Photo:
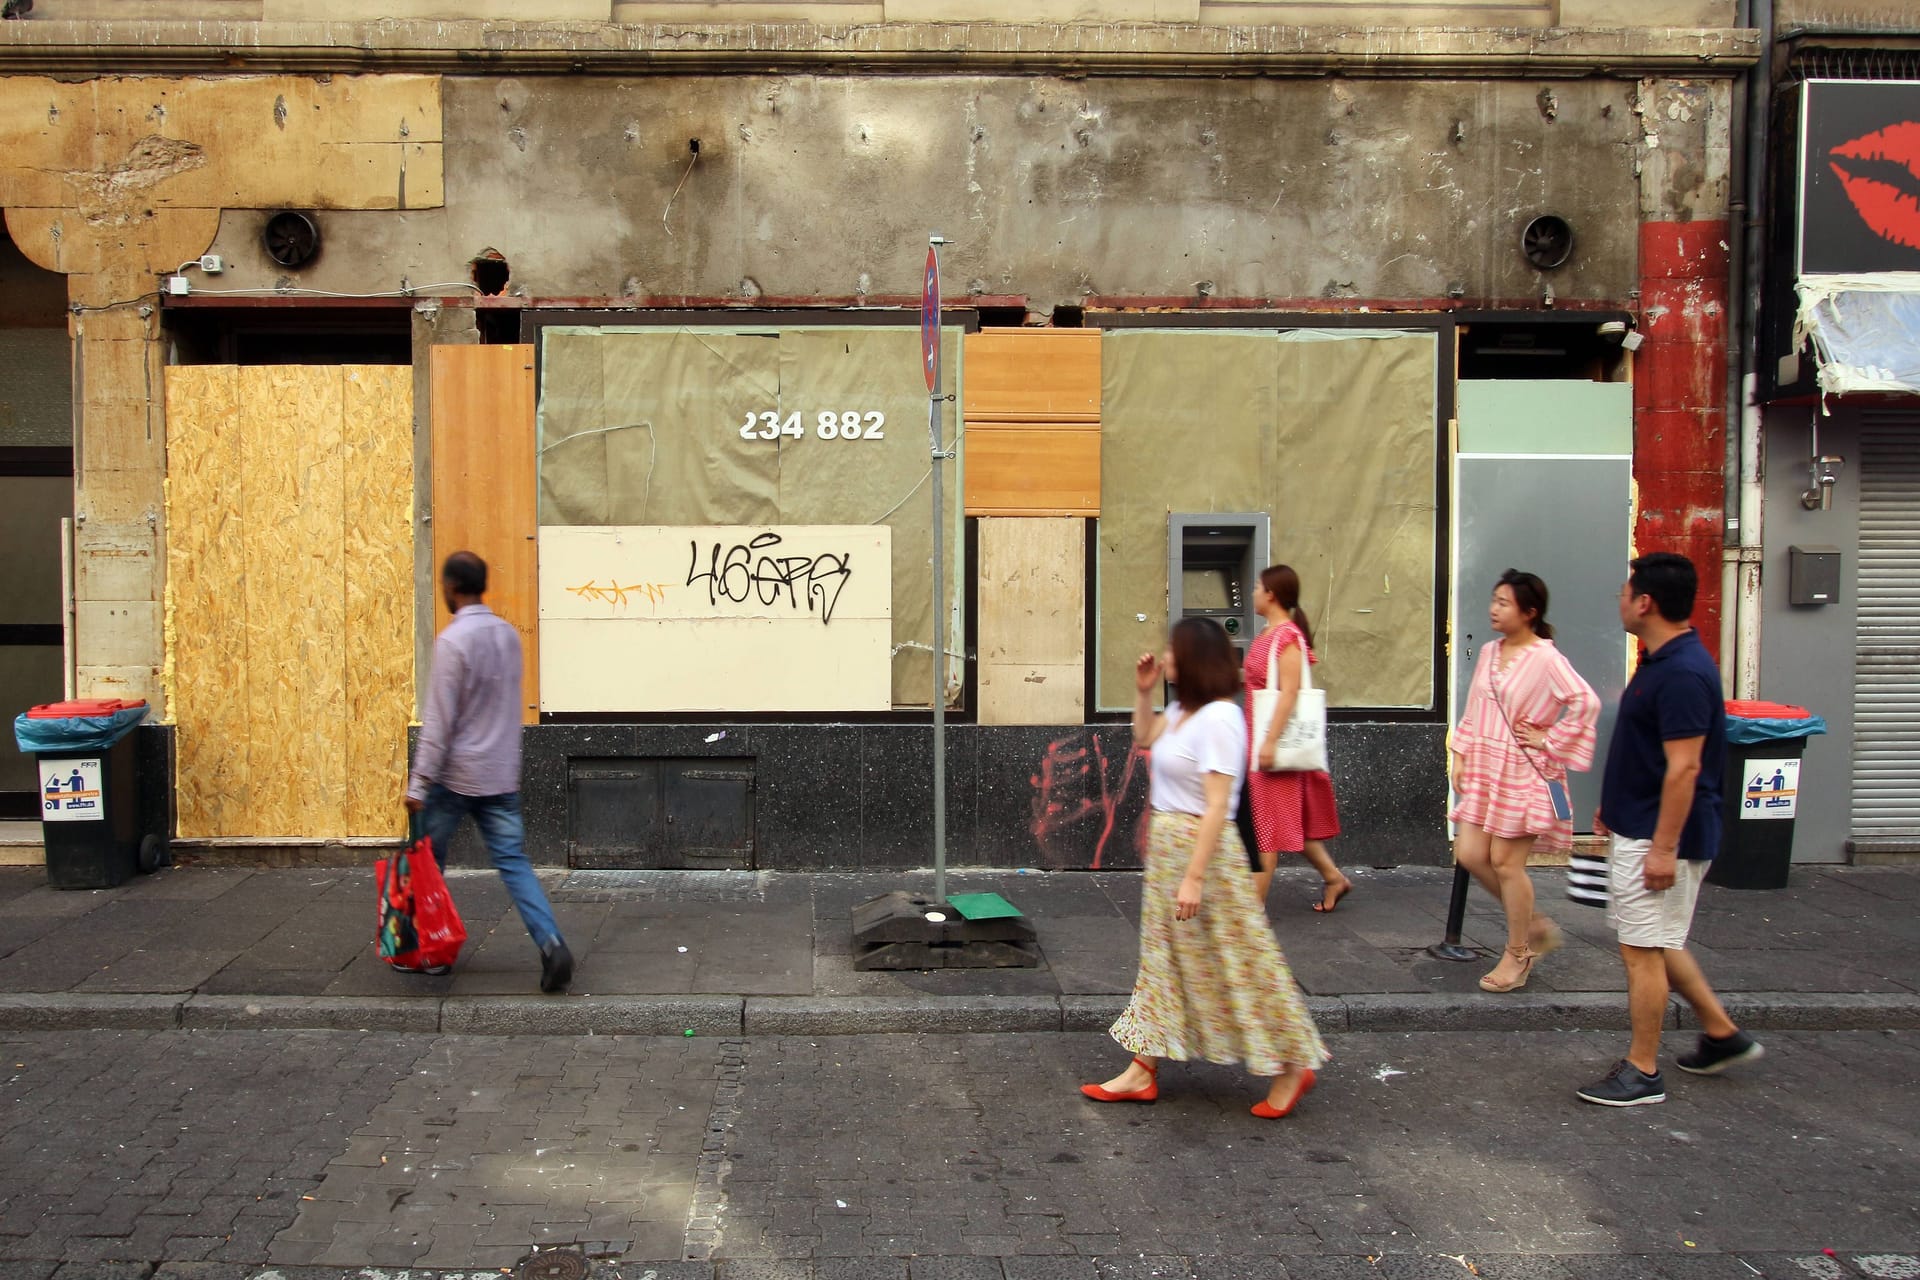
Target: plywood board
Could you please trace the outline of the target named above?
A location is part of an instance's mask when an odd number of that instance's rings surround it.
[[[405,830],[404,795],[407,766],[407,734],[414,694],[413,647],[414,622],[412,504],[412,369],[406,366],[365,366],[344,370],[343,405],[345,482],[343,571],[346,630],[345,710],[347,725],[345,829],[355,835],[399,835]]]
[[[979,620],[978,629],[980,720],[983,724],[1079,724],[1084,722],[1085,635],[1085,521],[1077,518],[1033,519],[988,519],[978,525]]]
[[[1018,329],[989,329],[968,335],[965,341],[966,377],[964,388],[964,415],[969,426],[988,421],[1076,423],[1097,431],[1101,412],[1101,330]]]
[[[178,830],[181,837],[250,833],[253,828],[243,795],[250,745],[246,674],[249,664],[245,618],[245,514],[237,368],[197,365],[166,370],[168,438],[167,517],[167,664],[170,675],[167,704],[175,722],[175,799]]]
[[[969,424],[966,440],[966,509],[968,515],[1097,516],[1102,512],[1102,433],[1075,428]]]
[[[176,735],[178,831],[185,838],[253,837],[331,838],[393,834],[399,830],[406,719],[411,703],[411,374],[406,368],[301,367],[169,368],[166,377],[169,423],[167,636]]]
[[[533,349],[531,345],[437,345],[431,352],[431,440],[433,560],[436,566],[455,550],[471,550],[489,565],[488,606],[516,627],[523,647],[524,722],[538,723],[539,671],[536,436]],[[435,592],[436,632],[449,621],[443,599]]]
[[[543,711],[769,711],[884,710],[891,704],[891,531],[884,526],[549,527],[540,533],[540,613]]]

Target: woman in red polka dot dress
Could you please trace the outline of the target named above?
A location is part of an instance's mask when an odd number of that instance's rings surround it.
[[[1263,570],[1254,591],[1254,604],[1268,624],[1249,646],[1244,669],[1248,725],[1252,734],[1253,692],[1267,688],[1270,653],[1278,647],[1277,666],[1282,698],[1261,753],[1261,768],[1247,778],[1258,855],[1255,882],[1256,899],[1264,901],[1281,853],[1303,854],[1324,879],[1324,892],[1314,911],[1331,912],[1353,885],[1334,862],[1323,843],[1341,832],[1331,779],[1326,771],[1278,772],[1269,770],[1275,744],[1284,730],[1302,683],[1303,663],[1313,661],[1311,628],[1299,605],[1300,581],[1294,568],[1277,564]]]

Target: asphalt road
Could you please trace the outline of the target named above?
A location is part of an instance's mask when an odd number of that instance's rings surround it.
[[[1157,1107],[1103,1107],[1081,1101],[1074,1086],[1113,1073],[1125,1058],[1104,1037],[1063,1034],[736,1040],[174,1031],[9,1034],[1,1047],[0,1267],[9,1280],[113,1260],[240,1276],[269,1265],[291,1280],[310,1267],[502,1268],[537,1247],[576,1246],[637,1280],[730,1274],[740,1280],[882,1280],[945,1276],[959,1280],[1139,1280],[1170,1277],[1454,1276],[1920,1277],[1920,1151],[1915,1122],[1920,1033],[1772,1034],[1766,1061],[1713,1080],[1670,1073],[1668,1104],[1614,1112],[1577,1104],[1571,1090],[1603,1071],[1621,1044],[1601,1033],[1340,1035],[1320,1087],[1292,1120],[1262,1123],[1245,1112],[1260,1088],[1230,1068],[1168,1065]],[[984,1260],[929,1271],[931,1258]]]

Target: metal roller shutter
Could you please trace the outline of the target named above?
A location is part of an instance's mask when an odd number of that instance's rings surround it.
[[[1892,851],[1920,847],[1920,413],[1869,413],[1863,421],[1852,827],[1855,852]]]

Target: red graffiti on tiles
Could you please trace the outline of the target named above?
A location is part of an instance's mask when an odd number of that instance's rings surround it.
[[[1030,780],[1034,788],[1032,834],[1053,865],[1065,864],[1083,844],[1084,836],[1068,841],[1069,834],[1097,828],[1090,868],[1101,869],[1121,811],[1136,783],[1145,785],[1148,751],[1130,748],[1122,761],[1113,760],[1098,735],[1084,732],[1051,742]],[[1144,808],[1132,836],[1135,852],[1144,860],[1148,831]]]

